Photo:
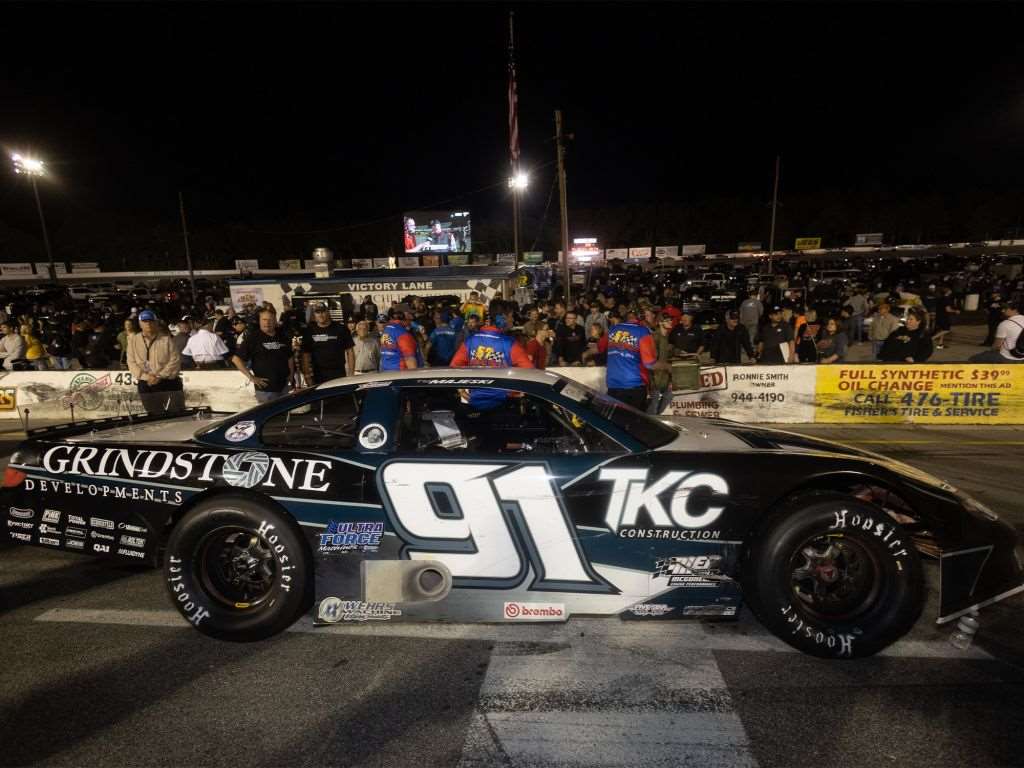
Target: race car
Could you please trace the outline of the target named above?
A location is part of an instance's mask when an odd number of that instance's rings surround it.
[[[1014,530],[982,504],[926,473],[876,454],[809,437],[722,420],[660,420],[552,372],[516,369],[428,369],[342,378],[221,419],[200,411],[164,417],[125,417],[32,430],[4,471],[0,525],[13,542],[162,568],[172,604],[197,631],[225,640],[256,640],[278,634],[308,612],[314,623],[422,620],[498,622],[564,621],[573,616],[616,616],[627,620],[734,619],[747,604],[766,627],[799,650],[822,657],[853,658],[877,653],[907,632],[923,612],[923,557],[937,558],[941,576],[940,623],[1023,590],[1022,555]]]

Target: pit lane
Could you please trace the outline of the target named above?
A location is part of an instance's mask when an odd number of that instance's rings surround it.
[[[1018,596],[982,612],[980,638],[966,654],[948,645],[951,628],[933,626],[936,568],[928,565],[932,599],[915,631],[880,656],[851,663],[823,662],[792,651],[747,617],[735,624],[634,623],[605,619],[575,619],[564,625],[388,625],[340,626],[314,631],[307,621],[261,645],[237,645],[207,640],[184,625],[167,602],[159,574],[28,548],[0,548],[0,765],[410,765],[651,765],[747,766],[876,765],[1024,765],[1024,638],[1024,597]],[[1024,506],[1017,488],[1024,427],[813,427],[793,428],[891,455],[959,485],[1024,531]],[[7,454],[20,437],[10,433],[0,447]]]

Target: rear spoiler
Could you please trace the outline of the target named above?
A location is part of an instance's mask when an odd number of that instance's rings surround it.
[[[57,437],[67,437],[119,426],[127,426],[191,416],[197,419],[204,418],[210,418],[214,415],[209,407],[192,407],[181,411],[140,415],[130,415],[101,418],[27,430],[26,434],[29,439],[39,439]]]

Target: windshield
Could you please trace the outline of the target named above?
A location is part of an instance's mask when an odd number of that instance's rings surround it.
[[[649,449],[653,449],[663,446],[675,439],[678,435],[677,431],[662,421],[575,381],[564,380],[555,386],[556,391],[581,405],[588,410],[611,422]]]

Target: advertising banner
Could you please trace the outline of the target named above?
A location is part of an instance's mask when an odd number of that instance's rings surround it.
[[[814,415],[814,422],[828,423],[1015,424],[1024,423],[1024,367],[1018,364],[998,365],[874,365],[817,366],[817,403]]]
[[[72,262],[71,267],[73,273],[99,273],[100,271],[99,264],[95,262]]]
[[[34,262],[36,275],[49,276],[49,262]],[[63,262],[54,262],[54,271],[56,275],[62,275],[67,274],[67,265]]]
[[[397,259],[399,267],[420,267],[420,257],[416,256],[401,256]]]
[[[258,259],[246,259],[242,260],[235,260],[235,268],[240,272],[256,272],[259,268],[259,263]]]
[[[855,235],[855,246],[882,245],[883,243],[883,233],[860,233]]]
[[[373,269],[373,260],[366,258],[352,258],[352,264],[353,268],[358,269]]]
[[[632,247],[628,249],[628,257],[631,259],[649,259],[651,255],[651,249],[650,245],[645,247]]]
[[[605,250],[605,256],[606,260],[619,259],[625,259],[629,257],[629,248],[610,248]]]
[[[799,251],[820,249],[821,247],[822,237],[803,237],[795,239],[795,250]]]
[[[542,252],[529,251],[531,252],[523,252],[522,263],[527,264],[541,264],[544,260]]]
[[[423,254],[421,257],[423,266],[428,267],[436,267],[440,265],[440,261],[441,257],[436,254]]]
[[[695,256],[704,255],[706,252],[706,244],[691,244],[682,246],[682,256],[686,257],[689,256]]]
[[[707,366],[701,368],[699,390],[675,393],[669,413],[674,416],[682,416],[731,419],[747,422],[810,423],[814,421],[815,409],[815,366],[784,365],[770,366],[741,365],[737,366]]]
[[[300,271],[302,268],[302,264],[301,259],[285,259],[283,260],[279,260],[278,267],[281,270],[287,270]]]
[[[675,258],[679,256],[679,246],[655,246],[655,256],[658,258]]]
[[[241,311],[246,304],[252,304],[261,305],[264,300],[263,290],[262,286],[230,285],[230,295],[232,304],[237,311]]]
[[[317,262],[313,259],[302,259],[302,267],[304,271],[308,271],[313,272],[316,268],[316,264]]]
[[[5,276],[29,276],[34,275],[32,263],[0,263],[0,275]],[[46,271],[42,274],[48,274]]]
[[[763,250],[761,242],[739,242],[737,249],[738,252],[755,252]]]
[[[449,254],[446,258],[449,265],[465,266],[469,264],[469,256],[466,254]]]
[[[393,268],[394,266],[391,259],[387,257],[382,258],[376,258],[372,259],[372,264],[373,268]]]

